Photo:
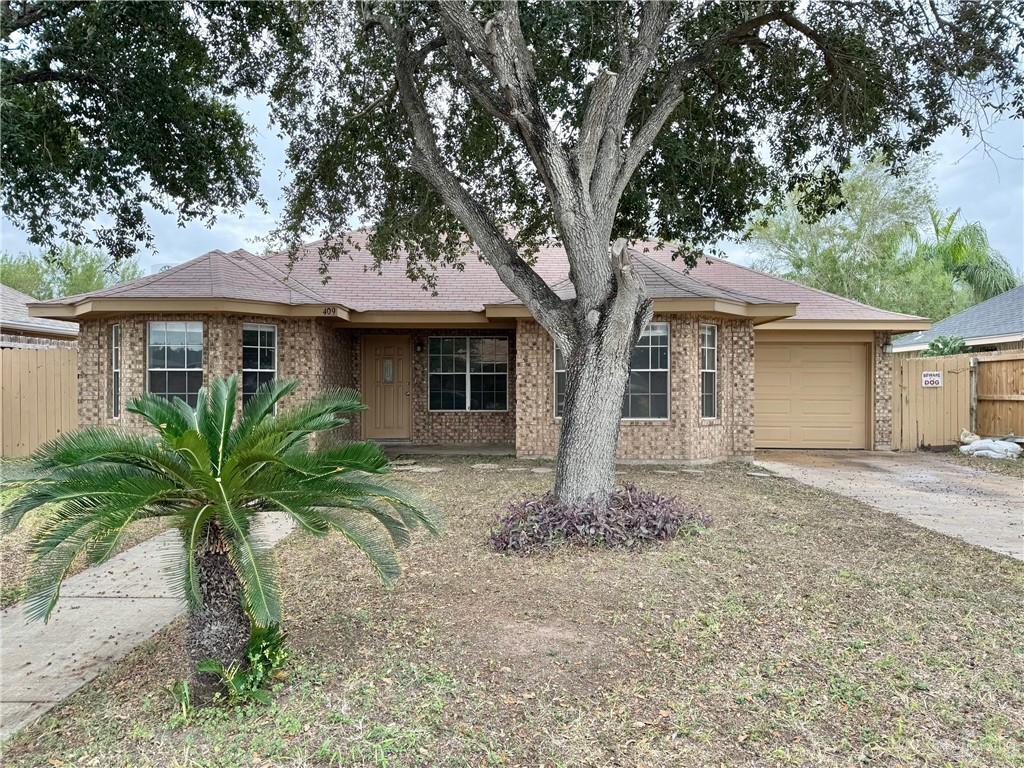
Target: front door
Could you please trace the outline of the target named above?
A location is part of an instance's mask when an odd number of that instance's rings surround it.
[[[411,435],[411,350],[410,336],[382,335],[363,337],[362,356],[362,391],[367,409],[361,416],[363,437],[375,439],[409,439]]]

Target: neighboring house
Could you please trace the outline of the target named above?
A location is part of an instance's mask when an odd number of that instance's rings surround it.
[[[931,328],[899,336],[893,340],[892,349],[893,353],[915,353],[925,350],[931,341],[940,337],[962,337],[968,350],[972,352],[990,352],[1012,350],[1024,350],[1024,286],[1020,286],[935,323]]]
[[[42,318],[29,315],[27,305],[38,301],[34,298],[0,283],[0,347],[73,346],[79,333],[77,323]]]
[[[80,325],[80,411],[82,424],[140,423],[123,409],[127,399],[145,390],[192,400],[208,377],[241,371],[244,395],[272,376],[297,377],[299,401],[331,386],[359,388],[369,408],[348,428],[350,436],[415,445],[503,446],[523,457],[555,455],[565,374],[552,340],[483,261],[469,255],[462,270],[439,268],[435,295],[407,278],[405,263],[386,263],[377,274],[360,233],[350,255],[330,264],[330,282],[321,282],[316,244],[305,246],[290,275],[287,256],[215,251],[163,272],[109,289],[32,305],[33,316],[76,320]],[[877,309],[715,259],[704,260],[688,273],[671,259],[671,250],[651,247],[631,253],[654,301],[655,316],[634,351],[618,451],[627,460],[706,460],[750,454],[755,447],[889,448],[891,439],[891,364],[884,351],[892,333],[927,328],[927,320]],[[570,293],[564,251],[551,248],[537,253],[535,268],[562,296]]]

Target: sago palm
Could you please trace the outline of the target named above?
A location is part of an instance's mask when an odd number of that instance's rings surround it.
[[[381,477],[390,470],[387,458],[375,444],[360,441],[311,450],[309,438],[347,423],[346,415],[363,408],[356,392],[345,390],[329,391],[291,410],[275,413],[278,402],[295,388],[295,381],[278,380],[263,388],[246,403],[236,424],[237,376],[231,376],[200,391],[196,407],[146,394],[126,406],[155,429],[155,436],[96,426],[64,435],[40,449],[34,460],[46,474],[3,512],[4,529],[16,527],[28,511],[45,506],[43,524],[33,533],[29,548],[33,564],[27,580],[26,609],[30,616],[48,619],[58,599],[61,583],[79,554],[98,564],[113,554],[125,529],[137,520],[168,517],[181,534],[181,558],[171,577],[190,607],[186,644],[194,684],[201,698],[212,693],[213,679],[196,677],[195,665],[210,658],[226,665],[240,658],[253,626],[269,626],[280,622],[279,596],[271,555],[252,535],[254,519],[263,512],[280,512],[292,518],[301,530],[318,537],[336,530],[363,552],[385,583],[400,574],[395,549],[410,541],[410,532],[419,525],[436,534],[439,522],[430,507]]]

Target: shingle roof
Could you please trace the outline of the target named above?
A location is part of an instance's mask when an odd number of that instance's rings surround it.
[[[902,348],[915,347],[926,345],[940,336],[960,336],[969,344],[974,339],[1019,335],[1024,336],[1024,286],[1020,286],[971,307],[936,323],[928,330],[903,335],[893,340],[893,349],[897,351]]]
[[[34,334],[59,336],[64,337],[74,337],[78,335],[78,327],[76,323],[54,320],[28,316],[27,303],[35,303],[37,299],[0,283],[0,328],[11,331],[26,332]]]
[[[348,254],[328,264],[329,282],[323,283],[318,256],[322,241],[303,246],[289,272],[288,255],[281,251],[260,257],[241,250],[230,253],[214,251],[161,273],[92,294],[62,299],[58,303],[76,303],[87,298],[217,298],[288,303],[334,303],[355,311],[482,311],[486,305],[517,302],[516,298],[500,281],[493,269],[470,252],[460,267],[439,266],[436,271],[436,294],[408,278],[405,260],[383,264],[377,273],[367,247],[365,231],[349,234]],[[718,298],[749,303],[798,303],[795,320],[905,321],[919,318],[878,309],[717,259],[704,258],[690,271],[671,258],[675,248],[640,242],[632,249],[637,266],[646,281],[649,294],[655,298]],[[569,295],[568,264],[563,248],[545,246],[533,256],[533,268],[558,291]]]
[[[210,251],[197,258],[152,275],[97,291],[57,299],[53,303],[74,304],[86,299],[109,298],[208,298],[231,299],[293,305],[330,303],[328,299],[307,286],[294,276],[290,276],[270,262],[247,251],[240,249],[228,253],[218,250]]]

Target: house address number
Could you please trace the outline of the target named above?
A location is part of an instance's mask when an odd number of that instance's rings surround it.
[[[921,383],[922,387],[927,388],[941,388],[943,385],[943,371],[925,371],[920,375],[922,376]]]

